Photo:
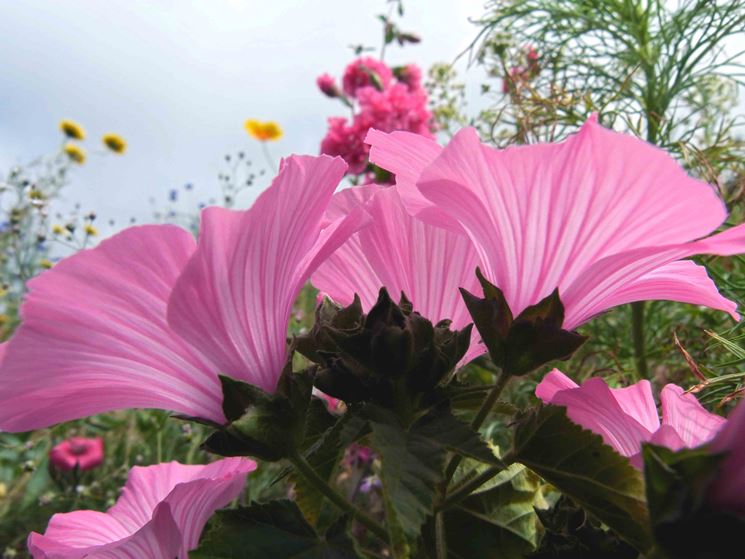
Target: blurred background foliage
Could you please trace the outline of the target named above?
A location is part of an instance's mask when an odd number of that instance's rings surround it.
[[[730,40],[745,28],[744,2],[625,0],[523,0],[489,2],[475,25],[473,45],[461,55],[470,61],[465,75],[458,75],[451,61],[427,68],[424,84],[438,137],[444,141],[464,125],[476,126],[484,140],[498,146],[562,139],[595,111],[604,125],[631,132],[672,153],[691,173],[716,186],[731,212],[730,223],[744,221],[745,157],[738,94],[741,83],[743,58]],[[25,539],[30,530],[43,531],[51,514],[82,508],[104,509],[114,503],[131,465],[177,460],[186,463],[202,463],[211,459],[200,448],[204,430],[155,410],[110,413],[27,434],[0,434],[0,552],[5,557],[24,557]],[[563,369],[578,382],[597,374],[620,386],[648,377],[658,389],[669,381],[693,389],[708,408],[725,414],[742,393],[745,370],[745,333],[726,314],[679,303],[655,302],[616,309],[580,328],[591,339]],[[59,151],[0,173],[0,337],[7,340],[18,323],[18,309],[27,281],[62,257],[92,244],[97,239],[96,213],[78,208],[68,216],[57,213],[54,205],[75,175],[75,166],[85,162],[84,139],[63,127]],[[238,205],[241,192],[265,180],[273,161],[255,165],[243,151],[227,155],[217,180],[222,196],[204,201],[190,183],[152,198],[153,221],[178,223],[196,233],[199,209],[206,204]],[[101,468],[85,472],[58,472],[49,469],[48,452],[55,443],[74,435],[104,437],[106,457]],[[509,445],[504,428],[513,410],[533,402],[533,390],[543,371],[512,384],[491,419],[485,431],[499,447]],[[745,257],[699,259],[726,296],[745,306]],[[338,478],[355,493],[364,479],[368,489],[361,496],[373,510],[375,460],[346,460]],[[494,376],[489,364],[479,359],[458,374],[474,388],[459,400],[459,414],[474,408]],[[275,466],[262,465],[247,486],[243,500],[261,500],[288,494]],[[317,294],[310,286],[302,292],[291,320],[291,333],[302,332],[311,325]],[[393,44],[402,32],[396,19],[403,15],[402,2],[391,2],[389,12],[381,16],[384,46]],[[487,77],[480,84],[483,106],[473,113],[465,102],[465,81],[476,72]],[[571,504],[562,503],[553,513],[575,514]],[[355,45],[353,55],[369,51],[365,45]],[[110,147],[90,156],[120,153]],[[111,162],[112,167],[127,164],[126,158]]]

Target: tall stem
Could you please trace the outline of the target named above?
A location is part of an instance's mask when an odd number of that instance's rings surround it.
[[[471,428],[477,431],[481,426],[491,411],[506,385],[511,377],[510,373],[502,368],[493,387],[481,405],[476,415],[471,423]],[[449,484],[461,460],[461,456],[454,456],[450,461],[446,469],[445,475],[444,488]]]
[[[348,501],[327,483],[299,453],[295,453],[289,459],[293,466],[331,502],[341,510],[347,513],[353,518],[368,529],[383,541],[388,542],[388,534],[385,528],[370,516],[360,510]]]

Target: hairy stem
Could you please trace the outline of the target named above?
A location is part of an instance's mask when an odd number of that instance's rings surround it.
[[[471,423],[471,428],[477,431],[491,411],[506,385],[511,377],[510,373],[502,369],[498,376],[495,384],[482,403],[476,415]],[[461,456],[454,456],[450,461],[446,469],[445,475],[444,488],[449,484],[461,460]]]
[[[447,545],[445,536],[444,517],[442,513],[438,512],[435,516],[435,543],[436,559],[447,559],[448,552],[447,551]]]
[[[504,470],[504,465],[490,467],[467,482],[463,484],[447,495],[445,499],[438,506],[439,510],[445,509],[459,502],[470,495],[474,491],[490,480]]]
[[[347,513],[353,518],[368,529],[383,541],[388,542],[388,534],[385,528],[370,516],[359,509],[348,501],[327,483],[299,453],[296,453],[288,459],[297,470],[300,473],[331,502],[341,510]]]

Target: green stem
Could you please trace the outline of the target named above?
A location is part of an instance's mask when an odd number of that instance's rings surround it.
[[[436,559],[447,559],[447,545],[445,536],[444,517],[442,513],[438,512],[435,516],[435,543]]]
[[[483,402],[471,423],[471,428],[477,432],[491,411],[511,376],[506,370],[502,369],[499,374],[493,387]],[[446,469],[445,475],[444,488],[449,484],[461,460],[461,456],[454,456],[450,461]]]
[[[632,303],[631,307],[632,311],[632,334],[635,357],[637,372],[640,378],[644,379],[648,377],[648,370],[646,358],[645,340],[644,325],[645,327],[644,310],[644,301]]]
[[[384,541],[388,543],[388,534],[385,528],[374,519],[360,510],[348,501],[327,483],[298,452],[288,458],[293,466],[331,502],[341,510],[347,513],[358,522],[368,528],[371,532]]]
[[[448,494],[444,500],[438,506],[438,510],[446,509],[467,497],[475,490],[504,470],[504,468],[501,464],[500,466],[493,466],[487,469],[469,481],[456,488],[453,492]]]

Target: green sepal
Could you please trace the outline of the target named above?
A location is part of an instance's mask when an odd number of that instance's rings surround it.
[[[314,381],[319,390],[348,404],[371,402],[396,411],[406,423],[422,408],[438,401],[437,393],[466,352],[470,344],[471,326],[456,331],[450,329],[450,322],[446,320],[434,324],[414,311],[411,302],[402,294],[399,304],[394,303],[385,289],[381,289],[376,303],[365,315],[357,296],[349,307],[342,308],[326,300],[317,309],[316,322],[310,332],[296,340],[296,349],[319,366]]]
[[[631,465],[630,461],[605,444],[600,436],[574,423],[567,417],[565,408],[558,406],[540,406],[518,417],[511,456],[514,460],[528,467],[612,529],[642,553],[649,551],[652,544],[643,478],[641,473]]]
[[[548,296],[537,303],[525,309],[515,318],[503,293],[500,289],[489,282],[477,267],[476,272],[484,294],[482,299],[461,288],[461,294],[493,362],[498,366],[513,375],[522,375],[532,371],[549,362],[557,359],[566,360],[585,342],[587,338],[573,331],[562,329],[564,317],[564,308],[557,289]]]
[[[205,450],[223,456],[250,456],[267,461],[277,461],[292,455],[296,449],[301,448],[306,435],[308,406],[310,406],[314,368],[294,373],[288,363],[280,378],[275,392],[270,394],[255,386],[220,375],[223,388],[223,408],[228,424],[209,436],[203,444]]]

